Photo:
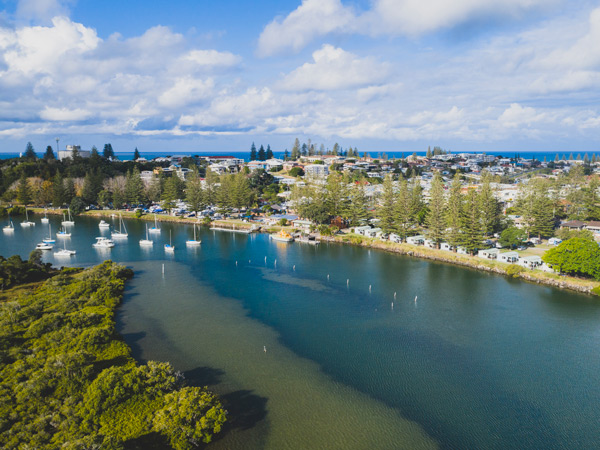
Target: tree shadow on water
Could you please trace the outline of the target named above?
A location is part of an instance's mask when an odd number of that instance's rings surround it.
[[[268,399],[254,394],[248,390],[238,390],[221,396],[225,409],[229,412],[226,427],[237,428],[244,430],[254,427],[259,422],[265,419],[267,414],[266,404]]]
[[[129,333],[121,334],[121,337],[126,344],[130,347],[131,351],[131,356],[137,361],[141,364],[145,364],[148,362],[142,358],[141,359],[142,349],[138,342],[144,338],[148,334],[145,332],[139,332],[135,333]]]

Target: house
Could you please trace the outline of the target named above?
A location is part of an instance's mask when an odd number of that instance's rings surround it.
[[[465,255],[469,254],[469,253],[465,247],[459,246],[457,248],[457,253],[460,254],[465,254]]]
[[[594,233],[599,234],[600,232],[600,221],[589,221],[586,226],[586,229]]]
[[[534,255],[530,255],[532,256],[526,256],[519,258],[518,263],[518,264],[522,266],[533,270],[542,265],[542,260],[540,256]]]
[[[584,222],[576,220],[572,220],[574,221],[564,222],[560,224],[560,228],[562,229],[564,228],[572,230],[582,230],[584,229],[586,225]]]
[[[309,165],[306,165],[304,169],[305,170],[305,174],[310,176],[317,177],[324,177],[328,175],[329,174],[329,170],[327,166],[326,165],[318,164],[313,164]]]
[[[491,248],[489,249],[479,250],[477,256],[486,259],[496,259],[498,258],[499,250],[495,248]]]
[[[509,252],[500,253],[498,258],[500,262],[511,263],[517,263],[519,258],[519,254],[518,253],[513,251],[509,251]]]
[[[366,232],[372,228],[369,226],[359,226],[361,227],[356,227],[354,228],[354,232],[357,234],[365,235]]]
[[[306,233],[309,233],[312,225],[314,224],[309,220],[299,219],[297,219],[292,221],[292,226],[301,230]]]
[[[374,238],[380,236],[382,233],[382,229],[380,228],[369,228],[369,229],[364,231],[364,235],[367,237]]]
[[[427,239],[425,239],[424,242],[424,246],[428,248],[435,249],[437,248],[437,246],[435,242],[431,240]]]
[[[406,239],[406,241],[408,244],[417,245],[423,245],[425,241],[425,239],[423,235],[418,235],[414,236],[411,236]]]
[[[445,243],[441,243],[441,245],[440,249],[446,251],[454,251],[455,248],[448,243],[444,242]]]
[[[389,240],[392,242],[397,243],[401,243],[402,241],[402,239],[397,234],[393,233],[392,232],[389,236]]]

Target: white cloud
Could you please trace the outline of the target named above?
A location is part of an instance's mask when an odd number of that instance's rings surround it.
[[[316,37],[333,32],[341,32],[355,22],[355,15],[351,9],[342,5],[341,0],[303,0],[300,6],[283,19],[277,18],[265,27],[258,40],[258,47],[257,52],[259,56],[264,57],[280,53],[289,49],[297,51],[303,48]]]
[[[68,13],[70,4],[74,3],[74,1],[54,0],[19,0],[17,4],[16,13],[17,17],[22,20],[40,22],[46,22],[57,16],[66,16]]]
[[[70,110],[66,108],[55,108],[46,106],[44,110],[40,113],[40,117],[45,120],[54,121],[81,121],[85,120],[91,116],[91,112],[81,109],[74,109]]]
[[[323,47],[312,54],[314,63],[306,63],[285,76],[281,84],[282,88],[290,90],[328,90],[345,89],[353,87],[364,86],[385,80],[390,71],[388,65],[377,62],[374,58],[360,58],[355,55],[340,48],[336,48],[330,45],[323,45]]]
[[[542,113],[538,113],[533,107],[524,107],[517,103],[513,103],[509,107],[505,109],[499,117],[498,122],[502,125],[510,128],[525,127],[529,126],[533,123],[543,120],[546,116]]]
[[[191,77],[181,78],[176,80],[174,85],[161,94],[158,98],[158,103],[162,106],[169,108],[180,108],[186,105],[195,103],[202,100],[209,98],[213,92],[214,88],[214,81],[210,78],[206,80],[196,79]]]
[[[182,57],[182,60],[191,62],[202,67],[210,66],[219,67],[217,66],[228,67],[235,66],[240,62],[241,58],[238,56],[228,52],[219,52],[215,50],[193,50]]]
[[[415,36],[451,28],[477,20],[496,20],[500,18],[519,19],[525,12],[538,8],[547,8],[564,0],[505,0],[500,2],[496,0],[427,0],[373,0],[371,9],[360,13],[355,11],[352,7],[343,5],[340,0],[303,0],[301,5],[284,18],[276,18],[264,28],[259,38],[257,52],[260,57],[270,56],[290,50],[297,52],[315,39],[333,33],[376,35],[382,34]]]

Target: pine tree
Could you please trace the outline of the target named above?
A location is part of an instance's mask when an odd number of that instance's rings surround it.
[[[32,190],[28,180],[24,172],[20,178],[19,183],[17,189],[17,199],[21,204],[26,205],[31,203],[32,197]]]
[[[590,159],[587,153],[585,153],[583,159],[584,163],[589,164],[590,160]]]
[[[266,154],[266,160],[272,159],[274,156],[269,144],[267,145]]]
[[[291,154],[291,159],[293,160],[297,160],[299,157],[300,159],[300,145],[299,140],[297,137],[294,142],[294,143]]]
[[[108,143],[104,145],[103,152],[103,156],[105,159],[114,158],[114,152],[110,143]]]
[[[163,208],[170,212],[175,206],[175,201],[181,197],[178,184],[179,177],[172,175],[166,179],[162,196],[162,204]]]
[[[497,231],[500,221],[500,206],[492,191],[490,184],[489,176],[484,176],[482,185],[478,197],[478,207],[481,213],[481,218],[484,234],[491,234]]]
[[[258,160],[261,161],[265,161],[266,159],[266,153],[264,148],[262,144],[258,152]]]
[[[140,158],[140,153],[137,147],[136,147],[134,151],[133,160],[136,161]]]
[[[406,180],[402,178],[399,182],[399,189],[396,197],[395,212],[395,230],[403,242],[409,235],[411,235],[414,228],[414,208],[413,199]]]
[[[32,161],[37,159],[37,156],[33,146],[31,143],[32,142],[28,142],[26,146],[25,155],[24,153],[24,158],[28,160],[32,160]]]
[[[143,201],[144,189],[143,181],[142,181],[138,167],[137,166],[130,172],[128,172],[126,180],[125,189],[125,201],[129,204],[138,204]],[[175,174],[172,178],[178,178]]]
[[[95,169],[99,169],[102,164],[102,159],[99,154],[97,149],[94,145],[92,147],[89,160],[90,166]]]
[[[432,158],[433,154],[432,156],[431,148],[429,145],[426,153],[426,157],[428,158]]]
[[[52,203],[54,207],[62,207],[65,203],[64,182],[60,172],[57,172],[53,179],[53,184]]]
[[[99,193],[102,189],[102,175],[97,173],[88,172],[85,176],[81,195],[82,199],[88,204],[93,204],[97,203]]]
[[[559,156],[557,153],[554,160],[557,164],[560,160]]]
[[[252,199],[252,192],[249,181],[246,175],[240,172],[240,173],[233,175],[231,181],[229,191],[229,199],[228,203],[231,207],[241,209],[241,208],[250,206]]]
[[[153,178],[150,182],[145,188],[145,196],[149,201],[153,202],[157,202],[161,199],[162,195],[162,188],[160,180],[157,178]]]
[[[446,204],[444,196],[444,188],[441,176],[436,172],[431,184],[430,194],[430,198],[428,206],[428,213],[426,217],[427,234],[428,238],[435,243],[438,249],[444,239],[446,227]]]
[[[217,188],[216,185],[218,182],[218,177],[213,170],[207,170],[205,180],[205,199],[208,205],[212,206],[216,204],[216,192]]]
[[[46,161],[56,160],[55,159],[55,155],[51,146],[47,146],[43,159]]]
[[[584,190],[585,196],[585,206],[587,214],[586,220],[593,220],[597,221],[600,220],[600,198],[598,193],[598,189],[600,185],[599,181],[597,177],[593,177],[590,181],[588,185]]]
[[[76,194],[75,186],[74,181],[72,178],[67,178],[66,183],[65,181],[64,197],[64,201],[66,204],[70,204],[73,199],[75,198]]]
[[[347,195],[347,189],[342,176],[336,173],[332,173],[327,179],[326,190],[326,208],[329,215],[334,217],[341,216],[346,209]]]
[[[553,203],[545,191],[540,191],[537,192],[534,205],[534,224],[530,231],[541,239],[542,238],[553,236],[555,222],[554,213],[554,207]]]
[[[462,187],[459,174],[457,173],[452,182],[448,199],[446,213],[446,223],[447,227],[446,236],[447,243],[456,248],[461,244],[461,217],[463,206],[463,198],[461,192]]]
[[[395,217],[396,213],[396,196],[394,192],[394,188],[391,175],[387,175],[384,180],[383,185],[383,191],[380,211],[379,215],[380,221],[381,219],[380,226],[385,233],[390,233],[396,231]]]
[[[198,212],[206,208],[205,194],[202,185],[202,181],[198,176],[194,176],[187,182],[186,193],[186,200],[191,210],[195,212],[198,218]]]
[[[251,146],[250,155],[250,161],[253,161],[257,160],[257,152],[256,147],[254,141]]]
[[[366,195],[365,195],[363,187],[355,183],[349,192],[349,200],[346,204],[346,210],[344,215],[347,217],[351,225],[357,226],[369,218],[368,204]]]
[[[481,213],[479,209],[479,200],[476,191],[471,189],[465,197],[464,206],[461,210],[460,219],[461,232],[460,239],[460,244],[473,255],[475,251],[481,247],[483,239],[483,227],[481,219]]]
[[[573,161],[573,153],[570,153],[569,157],[569,161]]]
[[[338,155],[340,151],[340,147],[338,143],[336,142],[333,147],[332,154],[334,155]]]
[[[424,213],[423,190],[419,181],[415,179],[411,186],[410,193],[410,201],[411,215],[413,226],[421,224],[424,217]]]

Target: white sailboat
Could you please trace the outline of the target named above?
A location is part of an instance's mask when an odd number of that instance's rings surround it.
[[[194,239],[192,240],[188,240],[186,241],[186,245],[191,246],[197,246],[201,244],[201,240],[197,240],[196,237],[196,228],[195,224],[193,225],[194,229]]]
[[[158,227],[157,221],[156,214],[154,214],[155,224],[153,228],[152,226],[149,230],[150,233],[156,234],[160,234],[161,232],[161,228]]]
[[[66,220],[65,216],[63,222],[62,220],[62,225],[65,226],[72,226],[75,224],[71,217],[70,210],[70,208],[68,208],[68,212],[69,220]],[[64,214],[63,215],[64,217]]]
[[[93,245],[93,247],[98,248],[106,249],[111,248],[115,246],[114,241],[108,238],[104,237],[96,237],[96,241]]]
[[[122,216],[120,214],[119,217],[119,231],[113,231],[111,235],[113,239],[114,238],[128,238],[128,233],[126,229],[125,225],[122,220]]]
[[[35,223],[30,221],[29,221],[28,217],[28,213],[27,208],[25,208],[26,214],[26,221],[22,222],[21,221],[21,226],[24,227],[36,226],[35,225]]]
[[[66,230],[64,227],[56,233],[56,236],[59,238],[69,238],[71,237],[71,233],[66,231]]]
[[[53,247],[53,245],[48,243],[42,242],[43,243],[38,243],[36,246],[36,250],[51,250]]]
[[[173,245],[172,246],[171,237],[171,229],[170,232],[170,239],[169,244],[165,244],[164,246],[165,252],[171,253],[174,252],[175,249]]]
[[[43,218],[41,218],[41,223],[45,224],[48,223],[49,223],[49,219],[47,217],[47,210],[45,210],[45,214]]]
[[[8,217],[8,223],[7,225],[3,227],[3,231],[6,232],[14,232],[14,225],[12,221],[10,219],[10,214]]]
[[[51,225],[49,222],[49,233],[48,237],[44,238],[43,241],[44,243],[53,244],[57,241],[52,237],[51,229]]]
[[[146,224],[146,239],[143,239],[139,241],[140,246],[146,247],[153,246],[153,241],[148,239],[148,227]]]
[[[67,242],[63,241],[64,245],[64,248],[54,253],[54,255],[59,257],[66,256],[72,256],[76,254],[76,251],[74,250],[70,250],[66,249],[66,243]]]

